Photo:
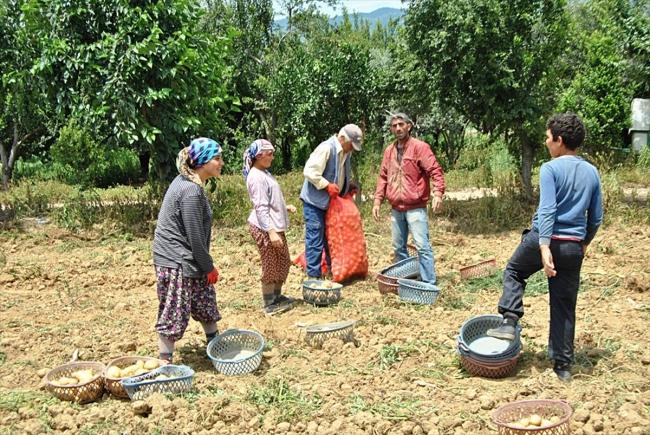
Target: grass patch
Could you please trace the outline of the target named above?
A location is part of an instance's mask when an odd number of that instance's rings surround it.
[[[260,411],[262,415],[271,409],[275,409],[279,414],[279,421],[291,421],[295,419],[309,417],[313,413],[321,409],[322,405],[322,397],[317,393],[306,393],[291,387],[284,379],[278,378],[268,379],[263,385],[252,386],[246,400],[257,407]]]
[[[414,415],[418,413],[418,408],[419,400],[410,398],[406,399],[400,398],[394,398],[391,402],[374,403],[368,398],[362,395],[356,393],[349,396],[347,403],[350,409],[352,415],[362,412],[366,412],[378,415],[387,420],[407,420]]]
[[[416,346],[411,343],[405,345],[383,346],[381,350],[378,353],[378,365],[381,370],[385,370],[402,361],[408,356],[421,351]]]
[[[45,412],[48,407],[58,402],[58,399],[57,399],[47,392],[41,392],[26,390],[0,390],[0,410],[4,411],[8,413],[13,412],[17,412],[19,408],[25,407],[30,408],[40,407],[40,412]]]

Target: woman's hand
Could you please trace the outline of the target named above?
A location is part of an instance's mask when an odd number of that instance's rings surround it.
[[[282,240],[275,230],[270,230],[268,233],[271,243],[272,247],[279,248],[283,246],[283,242]]]
[[[297,210],[297,208],[293,205],[287,205],[286,208],[289,213],[295,213]]]

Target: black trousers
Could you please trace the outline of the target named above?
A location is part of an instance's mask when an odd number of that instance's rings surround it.
[[[548,279],[550,311],[550,330],[548,346],[548,352],[549,358],[561,363],[574,363],[575,312],[580,281],[580,273],[584,255],[582,242],[572,241],[551,240],[550,247],[557,276]],[[532,230],[524,230],[522,237],[522,241],[513,254],[506,267],[503,278],[503,292],[499,302],[498,309],[499,313],[505,316],[515,316],[520,319],[524,314],[523,297],[526,286],[526,280],[533,274],[543,269],[541,254],[539,247],[539,233]]]

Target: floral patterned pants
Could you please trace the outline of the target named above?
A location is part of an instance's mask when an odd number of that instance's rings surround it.
[[[172,342],[179,340],[183,335],[188,325],[190,317],[201,323],[215,323],[222,319],[218,310],[214,285],[207,285],[207,277],[195,278],[183,277],[181,269],[155,266],[157,281],[157,292],[159,301],[158,316],[156,327],[157,332]]]

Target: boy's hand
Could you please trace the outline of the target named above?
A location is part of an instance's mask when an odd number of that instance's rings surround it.
[[[550,278],[556,276],[556,272],[554,266],[553,257],[549,245],[540,245],[540,249],[541,253],[543,266],[545,274]]]

